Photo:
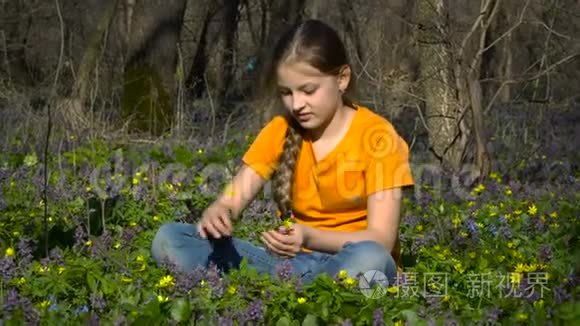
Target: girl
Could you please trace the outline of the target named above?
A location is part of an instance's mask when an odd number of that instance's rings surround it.
[[[351,101],[348,94],[353,90],[352,74],[345,49],[335,30],[320,21],[310,20],[299,24],[283,35],[275,47],[264,84],[272,89],[274,99],[283,103],[285,113],[276,116],[264,127],[243,157],[243,165],[226,190],[207,208],[197,226],[180,223],[162,225],[153,242],[152,253],[158,264],[168,261],[185,271],[214,263],[222,271],[238,267],[243,257],[260,273],[274,274],[279,263],[289,259],[293,273],[307,283],[323,272],[335,278],[342,269],[353,278],[370,271],[381,271],[391,281],[396,277],[399,251],[398,232],[402,187],[413,185],[407,145],[387,120],[366,108]],[[291,217],[294,223],[287,232],[271,230],[261,235],[264,246],[257,246],[247,241],[232,237],[232,220],[238,217],[269,179],[273,179],[274,198],[283,218]]]

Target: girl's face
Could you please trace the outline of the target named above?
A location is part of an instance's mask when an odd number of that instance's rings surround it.
[[[343,106],[342,93],[348,85],[350,71],[343,69],[338,76],[322,74],[319,70],[306,63],[300,62],[295,63],[285,63],[280,65],[277,71],[278,89],[285,106],[302,127],[308,130],[315,130],[328,124],[333,119],[335,112]]]

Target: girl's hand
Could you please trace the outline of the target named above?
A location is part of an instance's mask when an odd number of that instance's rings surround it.
[[[304,226],[300,224],[294,224],[288,228],[283,226],[276,230],[272,230],[262,233],[261,239],[265,244],[269,250],[283,257],[294,257],[296,253],[300,252],[304,243]]]
[[[229,208],[217,202],[215,202],[207,208],[202,215],[201,220],[198,225],[198,229],[202,238],[206,239],[210,235],[214,238],[219,239],[223,237],[231,236],[233,229],[231,218],[232,212]]]

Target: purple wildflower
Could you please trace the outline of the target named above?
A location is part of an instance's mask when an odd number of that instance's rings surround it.
[[[419,218],[413,215],[409,216],[407,216],[403,218],[403,224],[408,226],[413,229],[419,224],[420,220]]]
[[[504,312],[499,308],[490,308],[492,309],[488,309],[485,313],[485,319],[492,323],[498,320],[501,315]]]
[[[263,319],[264,309],[262,301],[259,299],[257,299],[250,304],[243,317],[242,316],[243,321],[242,324],[244,324],[248,321],[260,321]]]
[[[559,305],[566,301],[570,300],[572,298],[571,294],[567,292],[564,284],[561,284],[556,287],[554,291],[554,300],[557,305]]]
[[[93,313],[90,316],[88,323],[89,326],[98,326],[100,325],[100,321],[98,315],[97,315]]]
[[[49,257],[52,261],[61,266],[64,265],[64,259],[62,250],[58,247],[54,247],[49,253]]]
[[[497,227],[493,224],[489,224],[487,227],[487,229],[489,233],[492,237],[494,237],[498,234]]]
[[[3,310],[4,314],[9,316],[10,314],[21,308],[27,324],[36,324],[36,322],[39,318],[39,315],[29,299],[21,296],[15,289],[10,289],[6,295],[3,302]]]
[[[176,291],[181,294],[186,294],[190,291],[197,285],[198,285],[203,278],[204,274],[204,270],[201,266],[194,269],[195,270],[185,272],[177,271],[173,272],[174,276],[175,274]]]
[[[539,258],[542,263],[545,263],[551,260],[552,258],[552,249],[550,245],[549,244],[545,244],[541,246],[539,250]]]
[[[347,319],[345,320],[340,324],[343,326],[351,326],[353,325],[351,321],[349,320],[351,319]]]
[[[16,290],[12,288],[7,293],[3,301],[4,305],[3,306],[3,310],[5,314],[9,315],[20,307],[22,302],[22,298]]]
[[[88,307],[86,304],[80,307],[75,310],[75,313],[77,316],[81,314],[86,313],[89,311]]]
[[[499,231],[500,235],[503,239],[507,240],[512,238],[512,232],[510,227],[508,226],[502,226]]]
[[[293,268],[290,260],[286,259],[276,266],[276,273],[279,278],[283,281],[287,281],[290,280],[293,274]]]
[[[93,309],[94,310],[100,313],[102,313],[104,310],[106,306],[106,303],[104,299],[101,295],[96,294],[92,294],[90,299],[91,301],[91,306]]]
[[[384,323],[384,317],[383,313],[382,308],[376,308],[373,314],[373,326],[377,326],[385,324]]]
[[[125,248],[128,247],[133,240],[135,238],[136,234],[134,229],[123,229],[121,239],[122,239],[121,244],[121,248]]]
[[[228,317],[223,317],[221,315],[218,319],[218,325],[223,326],[233,326],[233,321],[232,319]]]
[[[110,249],[113,243],[113,240],[109,231],[110,230],[105,230],[101,236],[100,239],[102,245],[105,250]]]
[[[0,276],[3,281],[3,283],[8,283],[16,274],[16,265],[12,257],[1,257],[0,260]]]
[[[18,246],[18,255],[21,266],[26,266],[32,262],[33,258],[33,254],[35,245],[35,241],[31,239],[21,238],[18,243],[17,248]]]
[[[207,268],[206,275],[206,279],[213,293],[218,297],[222,297],[224,292],[224,287],[220,274],[218,267],[214,263],[210,263],[209,267]]]
[[[413,242],[411,248],[411,250],[413,254],[417,254],[421,248],[423,248],[427,243],[426,239],[424,237],[420,236],[418,237],[416,237]]]
[[[86,243],[88,240],[88,236],[83,226],[79,225],[76,229],[74,234],[75,242],[74,247],[78,249],[79,248],[83,248]]]
[[[0,211],[2,211],[6,209],[7,207],[7,205],[3,195],[2,186],[1,181],[0,184]]]
[[[533,303],[534,302],[540,299],[540,293],[534,288],[534,284],[529,283],[527,278],[523,278],[519,285],[519,291],[528,301]]]

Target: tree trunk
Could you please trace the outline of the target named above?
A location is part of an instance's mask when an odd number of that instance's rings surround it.
[[[175,74],[177,62],[177,49],[187,2],[184,0],[158,1],[137,1],[133,10],[128,58],[125,66],[123,104],[123,111],[125,118],[129,119],[129,130],[134,131],[148,132],[155,135],[160,135],[171,127],[173,120],[173,111],[176,87],[175,82]]]
[[[92,34],[84,51],[81,59],[77,68],[78,72],[76,76],[70,98],[62,99],[59,107],[67,125],[73,130],[78,131],[87,128],[100,126],[101,124],[88,116],[85,107],[89,90],[92,72],[95,68],[103,39],[110,28],[116,14],[119,0],[110,0],[107,4],[94,32]]]
[[[420,36],[421,40],[421,53],[423,88],[426,107],[426,123],[429,130],[429,140],[432,153],[438,158],[444,167],[454,170],[460,169],[463,150],[467,141],[467,135],[459,130],[462,109],[456,95],[458,91],[456,87],[454,67],[454,53],[449,41],[450,34],[447,29],[449,25],[449,9],[445,0],[436,0],[434,8],[424,1],[419,1],[418,7],[419,13],[419,19],[423,28]]]
[[[222,11],[222,30],[220,39],[221,43],[220,47],[222,51],[220,57],[218,65],[220,72],[217,78],[217,102],[218,106],[224,105],[233,90],[230,90],[230,85],[232,85],[235,69],[235,59],[234,55],[235,51],[235,44],[238,26],[239,13],[238,8],[240,4],[240,0],[224,0]]]

